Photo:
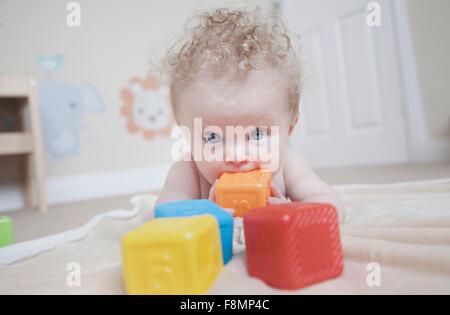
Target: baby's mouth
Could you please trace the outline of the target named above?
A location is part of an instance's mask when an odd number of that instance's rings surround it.
[[[252,162],[249,162],[245,163],[237,163],[229,165],[226,165],[223,170],[223,172],[230,173],[246,172],[254,170],[258,168],[256,164]]]

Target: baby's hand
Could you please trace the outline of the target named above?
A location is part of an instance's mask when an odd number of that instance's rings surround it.
[[[290,202],[286,197],[282,195],[280,190],[275,184],[271,183],[270,187],[271,191],[271,197],[268,198],[268,204],[271,205],[275,205],[279,204],[288,203]]]
[[[213,202],[215,202],[215,186],[217,182],[217,179],[214,184],[212,186],[210,190],[208,199]],[[234,216],[234,210],[231,208],[222,208],[226,211],[230,213]]]

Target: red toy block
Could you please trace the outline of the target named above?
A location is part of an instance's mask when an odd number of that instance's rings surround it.
[[[271,286],[283,289],[298,289],[321,281],[339,276],[343,270],[343,258],[341,249],[340,236],[337,212],[335,207],[329,204],[292,202],[283,204],[253,209],[244,214],[244,228],[247,256],[247,265],[249,274],[262,280]]]

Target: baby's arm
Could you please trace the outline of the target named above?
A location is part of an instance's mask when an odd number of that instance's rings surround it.
[[[160,194],[156,204],[181,200],[196,199],[200,198],[200,191],[198,183],[199,183],[197,174],[194,169],[192,161],[180,161],[174,163],[169,170],[164,186]]]
[[[289,151],[286,157],[283,170],[285,181],[287,197],[294,201],[330,203],[334,205],[338,211],[339,221],[343,224],[345,216],[345,211],[341,200],[337,192],[332,189],[329,185],[319,178],[305,160],[299,155]]]

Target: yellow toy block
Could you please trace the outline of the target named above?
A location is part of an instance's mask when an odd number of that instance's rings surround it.
[[[217,221],[212,215],[202,215],[198,216],[155,219],[130,232],[123,237],[122,244],[123,270],[126,289],[129,294],[201,294],[207,291],[217,275],[222,269],[223,263],[219,229]]]

